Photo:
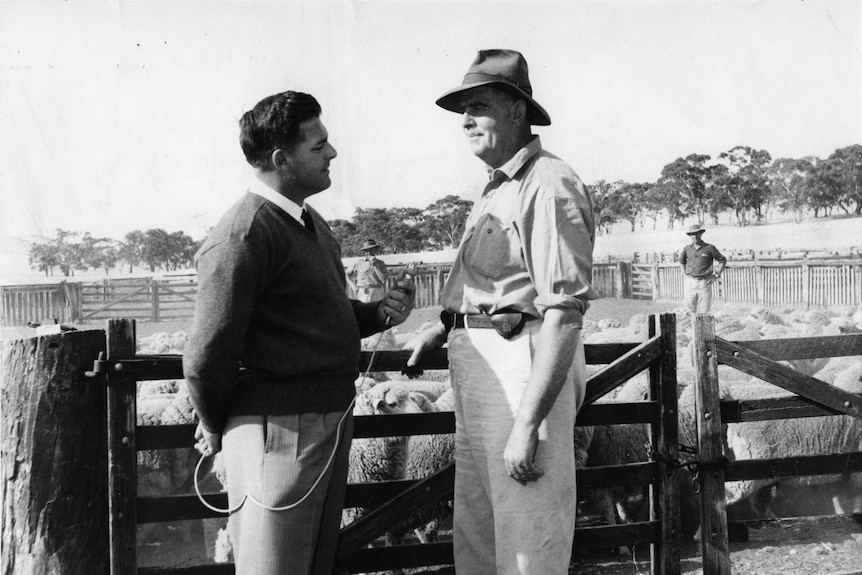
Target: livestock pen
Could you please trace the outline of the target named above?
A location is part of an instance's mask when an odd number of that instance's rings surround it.
[[[204,507],[194,495],[146,498],[138,494],[136,466],[139,451],[189,448],[194,426],[137,426],[137,382],[182,378],[181,356],[137,355],[134,320],[109,320],[106,331],[73,332],[3,343],[3,363],[16,382],[4,387],[4,572],[14,572],[15,565],[61,565],[51,572],[181,574],[233,574],[231,563],[177,567],[137,567],[136,527],[179,520],[201,520],[218,515]],[[678,444],[676,316],[652,316],[646,341],[585,345],[587,363],[603,367],[589,378],[587,398],[576,425],[650,424],[651,459],[623,466],[578,469],[579,490],[635,483],[649,485],[649,518],[636,523],[578,528],[574,544],[581,549],[649,543],[653,573],[680,573],[680,485],[690,480],[684,469],[696,470],[701,489],[702,556],[704,573],[727,573],[728,541],[723,482],[745,478],[862,471],[862,453],[764,462],[725,461],[722,449],[721,422],[777,416],[810,416],[858,409],[859,396],[846,397],[811,387],[810,380],[775,362],[792,358],[862,355],[862,334],[761,342],[724,342],[709,333],[710,316],[697,316],[696,332],[698,452],[694,461],[681,455]],[[346,505],[377,508],[342,530],[337,564],[343,573],[412,567],[452,565],[452,542],[388,547],[368,547],[403,515],[452,496],[453,469],[449,467],[425,479],[349,486]],[[755,401],[720,402],[717,390],[717,363],[735,364],[803,392],[807,399],[796,397]],[[446,413],[356,418],[355,438],[453,433],[454,415]],[[622,404],[594,402],[645,369],[649,376],[649,400]],[[401,371],[408,351],[378,352],[371,367],[376,371]],[[446,369],[446,349],[426,356],[419,369]],[[224,508],[228,500],[224,493],[207,496],[211,503]],[[73,528],[60,527],[63,518],[76,517]],[[367,368],[373,354],[363,353],[360,370]]]
[[[575,544],[582,546],[628,545],[637,541],[651,544],[655,573],[679,573],[678,513],[675,506],[678,469],[666,463],[677,458],[674,316],[669,314],[653,319],[647,341],[586,346],[587,363],[607,366],[589,378],[586,405],[579,414],[578,425],[649,423],[658,459],[621,468],[579,469],[576,477],[583,488],[604,487],[634,480],[652,485],[651,518],[639,523],[578,529]],[[138,381],[182,378],[181,356],[137,356],[134,320],[109,320],[100,357],[93,363],[86,379],[79,368],[77,384],[92,390],[105,384],[104,415],[105,438],[92,444],[94,449],[104,446],[106,475],[95,477],[90,484],[98,487],[106,476],[105,493],[106,506],[100,501],[78,503],[97,512],[87,527],[95,533],[109,533],[105,541],[91,539],[88,561],[97,563],[102,543],[112,575],[139,573],[233,573],[232,564],[215,564],[176,568],[137,568],[136,530],[139,524],[186,520],[200,520],[218,515],[202,505],[195,495],[149,498],[138,497],[136,469],[138,451],[187,448],[193,435],[194,425],[138,427],[136,413]],[[403,567],[452,565],[452,542],[386,547],[367,546],[407,513],[452,496],[454,469],[450,466],[425,479],[348,486],[346,506],[377,507],[341,531],[337,568],[344,573]],[[354,438],[400,435],[422,435],[454,432],[454,414],[442,413],[356,418]],[[652,400],[622,405],[600,405],[593,402],[644,369],[650,373]],[[378,352],[373,369],[383,371],[403,370],[408,351]],[[426,355],[418,369],[447,369],[446,349]],[[76,346],[80,335],[91,332],[71,333],[40,338],[53,347]],[[27,524],[32,502],[22,503],[20,527],[37,531],[39,526]],[[23,562],[34,548],[22,544],[7,555]],[[226,506],[226,494],[220,493],[207,498],[215,506]],[[39,533],[47,541],[39,547],[56,547],[55,533]],[[79,484],[83,478],[67,473],[63,479]],[[364,352],[360,369],[365,369],[372,356]],[[47,352],[46,346],[38,346],[32,353]]]
[[[785,478],[830,474],[845,475],[862,473],[861,433],[855,436],[856,451],[779,457],[764,459],[735,459],[733,452],[723,454],[720,449],[725,439],[722,424],[824,416],[862,418],[862,381],[856,381],[851,392],[828,384],[798,371],[780,362],[829,357],[862,356],[862,334],[734,342],[715,336],[715,318],[707,313],[695,316],[693,359],[696,369],[698,444],[702,468],[708,472],[700,474],[702,547],[704,566],[711,565],[709,573],[719,575],[730,574],[727,531],[726,481],[767,480],[773,483]],[[790,392],[789,396],[721,400],[718,365],[724,365]]]

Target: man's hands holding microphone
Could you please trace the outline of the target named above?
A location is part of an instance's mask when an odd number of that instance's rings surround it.
[[[393,287],[384,296],[380,302],[378,309],[378,319],[388,327],[399,325],[405,321],[415,306],[415,294],[416,288],[413,278],[417,272],[413,264],[409,264],[397,275]]]

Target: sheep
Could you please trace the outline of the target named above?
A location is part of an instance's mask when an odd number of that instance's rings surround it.
[[[645,424],[627,424],[614,426],[575,427],[575,446],[590,443],[587,452],[587,466],[605,466],[644,462],[649,460],[648,450],[651,442],[649,426]],[[588,490],[582,498],[585,509],[602,513],[609,525],[617,523],[614,508],[623,522],[645,521],[648,510],[644,486],[632,484],[606,489]],[[679,385],[677,389],[678,397],[679,443],[696,447],[697,439],[694,386]],[[689,481],[681,481],[680,505],[683,510],[681,532],[684,538],[694,537],[699,525],[698,500]],[[640,375],[623,385],[613,399],[615,403],[643,401],[649,398],[649,385],[645,375]],[[576,460],[580,456],[576,449]]]
[[[862,451],[862,420],[849,416],[823,416],[788,420],[784,419],[741,423],[728,426],[727,439],[732,457],[737,460],[762,459]],[[752,508],[758,516],[775,517],[771,507],[773,500],[784,492],[816,485],[829,484],[834,487],[833,506],[836,513],[843,514],[842,493],[848,488],[853,495],[853,516],[862,521],[862,473],[851,474],[752,480],[728,483],[726,489],[728,505],[747,499],[753,501]],[[759,397],[775,397],[789,393],[774,386],[748,384],[744,387],[733,387],[729,393],[732,398],[737,399],[752,395]],[[835,377],[835,386],[853,393],[862,393],[862,365],[857,364]]]
[[[576,466],[581,465],[586,461],[586,466],[597,467],[642,462],[648,460],[649,428],[646,424],[626,424],[606,426],[576,426],[573,431],[575,450]],[[625,485],[604,489],[587,489],[579,498],[582,502],[582,508],[587,512],[600,512],[610,526],[616,524],[615,508],[624,522],[635,520],[643,500],[643,487],[639,485]],[[627,382],[609,397],[601,398],[600,403],[612,400],[616,403],[624,403],[634,401],[642,401],[648,398],[649,388],[645,377],[639,376]]]
[[[404,479],[408,460],[408,438],[405,436],[353,439],[349,455],[348,483],[360,483]],[[401,382],[386,381],[378,384],[357,395],[353,413],[357,415],[382,415],[402,413],[422,413],[420,409]],[[346,508],[342,515],[342,525],[346,525],[365,514],[367,510],[363,508]],[[394,537],[387,533],[387,544],[392,544]]]
[[[434,434],[409,437],[409,453],[405,478],[421,480],[439,471],[454,460],[455,446],[454,434]],[[398,528],[402,530],[412,529],[421,543],[437,542],[440,523],[451,517],[452,510],[450,502],[443,501],[421,513],[412,516]],[[436,401],[427,405],[425,412],[454,412],[454,395],[450,386]]]
[[[192,445],[187,448],[138,451],[137,456],[137,476],[138,480],[137,493],[139,497],[162,497],[168,495],[186,494],[190,492],[198,456]],[[194,423],[194,412],[185,386],[178,386],[177,392],[139,397],[137,401],[137,426],[184,424]],[[199,525],[191,522],[183,522],[177,525],[160,523],[142,525],[138,527],[138,540],[143,544],[150,542],[180,539],[189,543],[199,540]],[[169,382],[160,387],[172,389],[175,382]],[[159,389],[159,385],[151,389]]]
[[[137,345],[137,354],[147,355],[182,354],[188,340],[188,335],[183,331],[178,331],[172,334],[165,332],[160,332],[144,338],[139,338]]]
[[[398,382],[411,394],[422,394],[429,402],[438,402],[440,397],[451,390],[451,384],[447,381],[437,382],[439,381],[412,379],[413,380],[402,381]]]

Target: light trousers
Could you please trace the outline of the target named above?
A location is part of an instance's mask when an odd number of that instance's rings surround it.
[[[456,469],[453,528],[455,572],[470,575],[566,575],[570,564],[576,516],[576,496],[573,432],[576,413],[584,398],[586,376],[583,347],[579,336],[574,360],[565,383],[553,407],[540,428],[536,464],[546,472],[544,476],[523,486],[508,476],[502,456],[522,397],[529,378],[541,321],[529,321],[520,334],[506,341],[492,329],[453,329],[448,338],[450,371],[455,400],[456,428]]]
[[[240,509],[230,515],[228,528],[238,575],[330,575],[333,571],[346,485],[349,450],[353,433],[353,414],[349,414],[344,422],[340,439],[336,447],[337,426],[344,412],[267,416],[237,416],[229,418],[223,437],[229,506],[233,510],[247,494],[266,506],[276,508],[289,505],[301,499],[321,475],[319,484],[304,501],[293,509],[281,511],[267,510],[247,497]],[[330,468],[325,468],[334,448],[335,454]]]
[[[709,313],[711,308],[712,296],[712,286],[713,280],[709,279],[701,279],[685,276],[684,281],[684,296],[685,308],[691,313]]]

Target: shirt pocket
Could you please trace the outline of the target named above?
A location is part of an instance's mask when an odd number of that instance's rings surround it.
[[[501,275],[509,262],[511,248],[510,229],[503,226],[499,218],[486,214],[475,225],[466,246],[466,262],[472,269],[485,276],[495,279]]]

